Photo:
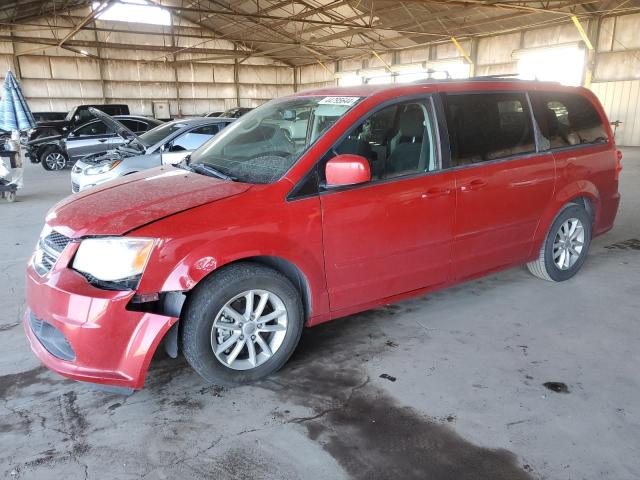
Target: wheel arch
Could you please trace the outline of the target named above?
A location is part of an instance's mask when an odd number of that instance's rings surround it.
[[[268,267],[278,272],[290,281],[301,295],[306,323],[311,318],[313,310],[313,306],[311,286],[308,278],[300,267],[290,260],[277,255],[257,255],[255,256],[247,256],[236,258],[221,265],[218,265],[200,278],[197,281],[188,292],[186,292],[187,297],[191,291],[204,280],[209,277],[230,266],[240,263],[254,263]]]
[[[547,235],[549,229],[558,214],[569,204],[577,204],[583,206],[592,219],[593,231],[598,219],[600,200],[599,192],[593,183],[585,181],[568,185],[557,192],[554,196],[554,201],[549,203],[542,216],[535,234],[530,256],[536,255]]]
[[[591,218],[593,223],[595,223],[595,215],[596,213],[594,204],[592,199],[588,196],[583,195],[573,198],[566,203],[574,203],[583,206]]]
[[[267,266],[275,270],[287,278],[291,282],[301,295],[306,323],[312,315],[312,300],[310,286],[308,279],[300,268],[292,262],[281,257],[275,256],[255,256],[238,261],[253,262]]]

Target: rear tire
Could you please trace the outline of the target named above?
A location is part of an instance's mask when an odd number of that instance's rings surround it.
[[[194,370],[208,382],[223,386],[250,383],[266,377],[281,368],[289,358],[298,344],[304,324],[304,316],[300,294],[288,279],[276,271],[258,264],[244,262],[224,267],[201,282],[191,294],[181,320],[181,346],[185,357]]]
[[[51,146],[44,149],[40,156],[40,161],[44,169],[48,171],[53,171],[62,170],[66,167],[68,163],[68,159],[67,155],[58,148],[53,146]]]
[[[548,232],[537,259],[527,264],[528,269],[533,275],[548,281],[558,282],[567,280],[575,275],[583,265],[589,249],[592,232],[592,221],[590,216],[583,206],[572,203],[566,205],[557,215]]]

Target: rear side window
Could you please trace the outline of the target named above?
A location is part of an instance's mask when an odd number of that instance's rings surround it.
[[[172,142],[171,151],[194,150],[200,147],[204,143],[215,135],[219,130],[218,125],[207,125],[205,126],[199,127],[181,135]]]
[[[102,121],[95,121],[82,126],[75,130],[75,135],[80,136],[103,135],[112,132],[107,127]]]
[[[561,92],[536,92],[531,94],[536,118],[543,137],[549,142],[541,145],[545,148],[560,148],[588,144],[607,143],[607,133],[599,114],[591,102],[581,95]]]
[[[148,130],[148,126],[144,123],[136,120],[129,120],[119,119],[118,121],[121,123],[130,130],[135,133],[139,133],[144,132]]]
[[[444,95],[444,101],[451,152],[451,163],[452,167],[494,160],[532,152],[536,150],[530,112],[525,94],[518,92],[507,92],[505,93],[449,94]]]

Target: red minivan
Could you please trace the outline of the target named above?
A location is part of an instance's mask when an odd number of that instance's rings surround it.
[[[69,378],[128,388],[141,388],[152,356],[161,342],[172,357],[182,352],[194,369],[209,382],[234,385],[262,378],[282,367],[296,347],[304,328],[524,263],[535,276],[555,282],[573,277],[585,261],[591,238],[612,228],[619,202],[618,181],[622,161],[601,105],[589,90],[552,84],[492,78],[308,91],[270,102],[245,115],[178,165],[147,170],[64,199],[49,212],[35,252],[27,268],[27,310],[23,324],[33,351],[46,366]]]

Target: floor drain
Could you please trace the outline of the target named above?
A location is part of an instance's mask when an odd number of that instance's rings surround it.
[[[557,393],[569,393],[569,390],[566,384],[561,382],[547,382],[542,385],[548,389]]]

